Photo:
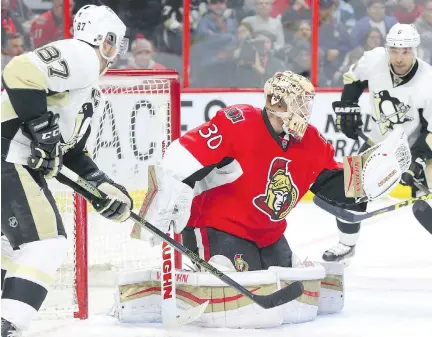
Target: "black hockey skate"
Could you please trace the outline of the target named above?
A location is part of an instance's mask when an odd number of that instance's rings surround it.
[[[355,253],[355,246],[350,246],[343,244],[339,242],[337,245],[325,251],[322,257],[323,260],[327,262],[344,262],[344,264],[348,264],[351,257],[353,257]]]
[[[1,318],[1,337],[23,337],[23,336],[17,327],[13,324],[7,320],[3,318]]]

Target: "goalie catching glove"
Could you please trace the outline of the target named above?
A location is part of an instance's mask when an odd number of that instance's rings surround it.
[[[126,220],[130,217],[130,212],[133,207],[133,201],[127,191],[123,186],[116,183],[106,176],[106,174],[99,170],[82,177],[107,195],[107,197],[103,199],[93,197],[88,197],[88,199],[96,211],[107,219],[117,222],[122,222]]]
[[[383,197],[390,193],[399,182],[402,174],[408,170],[411,164],[411,154],[406,135],[402,131],[394,130],[384,141],[378,144],[356,156],[344,157],[344,167],[345,193],[347,197],[360,198],[359,202],[367,200],[372,201]]]
[[[62,163],[61,136],[58,123],[59,115],[51,112],[46,112],[45,114],[29,122],[22,127],[23,132],[31,139],[31,154],[27,162],[30,168],[41,172],[48,179],[55,177],[62,167]]]
[[[142,218],[165,233],[167,233],[172,226],[176,233],[181,233],[186,226],[191,213],[191,206],[194,195],[192,188],[184,183],[176,179],[161,167],[156,165],[150,165],[148,169],[148,188],[145,199],[139,214]],[[159,242],[151,236],[147,236],[140,230],[140,226],[135,225],[132,233],[132,237],[150,241],[154,245]]]

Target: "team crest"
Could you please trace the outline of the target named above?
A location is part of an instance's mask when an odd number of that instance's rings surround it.
[[[399,124],[403,124],[407,122],[411,122],[413,119],[412,117],[406,116],[412,106],[405,104],[395,97],[390,96],[390,93],[386,90],[384,90],[374,94],[374,104],[376,113],[376,117],[371,117],[378,125],[380,129],[382,135],[386,134],[389,130],[393,130],[394,125]]]
[[[267,214],[272,221],[278,221],[284,219],[293,208],[298,199],[299,192],[297,187],[294,183],[288,169],[288,164],[290,160],[283,158],[274,158],[271,164],[268,175],[268,181],[265,194],[259,195],[253,199],[254,206],[264,213]]]
[[[242,258],[242,255],[244,254],[235,254],[234,258],[234,262],[235,268],[238,272],[243,272],[248,271],[249,267],[248,263]]]

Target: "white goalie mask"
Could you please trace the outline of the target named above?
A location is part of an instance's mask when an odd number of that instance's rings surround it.
[[[274,105],[280,102],[287,106],[287,112],[277,112],[268,107],[267,110],[281,118],[284,122],[283,127],[284,131],[295,138],[301,140],[307,128],[312,111],[315,94],[315,90],[313,85],[307,78],[289,71],[282,72],[278,72],[264,84],[264,93],[267,100],[270,96],[270,104]]]
[[[86,42],[94,46],[98,46],[101,55],[107,62],[107,66],[102,74],[104,74],[112,64],[117,55],[126,53],[128,46],[128,40],[125,36],[126,32],[126,26],[113,10],[106,6],[86,5],[79,10],[75,16],[73,24],[73,38]],[[103,50],[104,42],[106,42],[114,48],[116,48],[116,52],[111,55],[106,55]]]

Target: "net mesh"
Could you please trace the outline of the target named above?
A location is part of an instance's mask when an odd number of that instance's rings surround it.
[[[171,135],[170,79],[121,76],[108,76],[100,83],[101,95],[95,90],[93,97],[99,105],[92,119],[92,131],[87,144],[87,149],[100,169],[116,182],[126,187],[134,201],[134,209],[137,213],[144,199],[147,186],[147,169],[149,164],[155,164],[162,158],[163,144],[169,144]],[[113,287],[118,271],[159,266],[160,254],[160,247],[150,248],[149,243],[129,238],[134,223],[128,221],[121,224],[111,222],[98,215],[89,204],[88,209],[88,278],[89,287]],[[57,272],[53,286],[40,312],[41,318],[55,318],[63,316],[71,316],[78,310],[75,274],[76,268],[86,268],[76,264],[76,237],[78,226],[85,225],[75,222],[74,194],[71,189],[57,182],[50,182],[50,187],[53,192],[67,232],[70,246],[66,261]]]

